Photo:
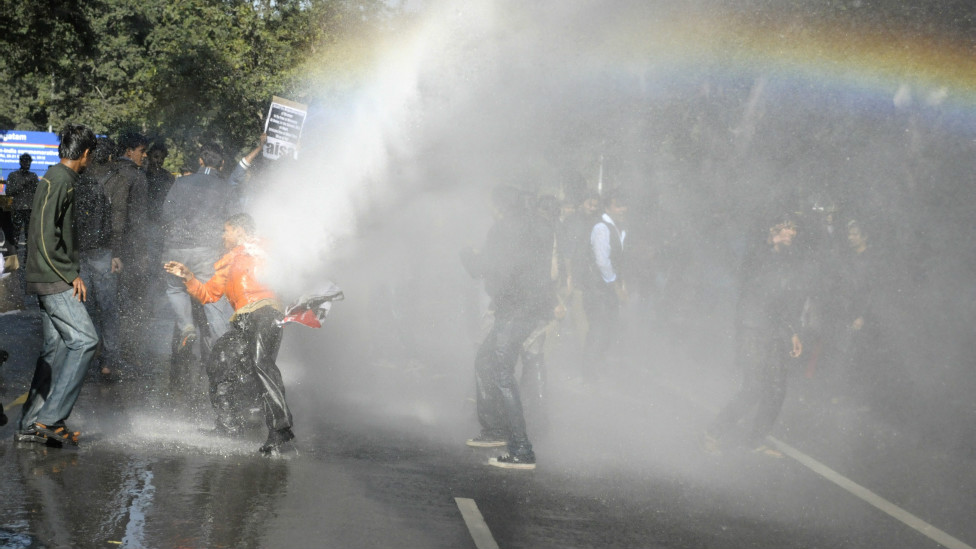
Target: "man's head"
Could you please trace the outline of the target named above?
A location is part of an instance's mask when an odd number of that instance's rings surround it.
[[[23,153],[19,158],[20,168],[25,171],[29,170],[32,163],[32,159],[31,155],[27,153]]]
[[[223,242],[225,249],[230,250],[236,247],[255,235],[256,229],[256,225],[253,219],[249,214],[244,213],[240,213],[232,216],[225,221],[223,236]]]
[[[628,202],[627,197],[621,189],[612,189],[604,194],[603,199],[604,212],[609,215],[612,220],[619,221],[623,219],[628,209]]]
[[[160,168],[168,155],[168,147],[161,141],[156,141],[152,146],[148,153],[148,159],[149,165],[155,168]]]
[[[58,151],[61,162],[76,172],[81,173],[87,167],[91,152],[96,148],[96,137],[90,129],[82,125],[67,124],[59,133],[59,146]]]
[[[223,150],[217,143],[207,143],[202,146],[199,158],[199,163],[201,167],[207,168],[220,169],[223,163]]]
[[[797,225],[792,216],[784,215],[775,219],[769,230],[767,241],[770,244],[777,250],[782,248],[791,246],[793,241],[797,234]]]
[[[584,196],[581,205],[582,210],[587,216],[592,217],[596,216],[600,213],[601,199],[599,193],[595,191],[588,191]]]
[[[119,146],[122,151],[122,156],[129,159],[138,166],[142,166],[146,156],[146,151],[148,144],[147,138],[141,134],[133,132],[126,132],[121,135],[119,139]]]
[[[110,161],[116,149],[116,144],[110,137],[98,137],[92,160],[97,164],[104,164]]]

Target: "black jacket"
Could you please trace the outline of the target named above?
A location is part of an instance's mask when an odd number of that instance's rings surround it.
[[[226,181],[215,175],[215,171],[202,170],[196,173],[178,178],[170,188],[163,206],[161,219],[165,232],[165,247],[171,249],[179,249],[203,247],[220,248],[223,224],[229,215],[236,213],[231,211],[232,189]]]
[[[484,278],[486,291],[492,300],[492,307],[497,317],[517,316],[544,319],[552,313],[553,297],[551,282],[551,266],[554,237],[553,231],[543,220],[527,215],[500,219],[490,228],[482,253],[475,255],[461,255],[465,266],[473,276]]]
[[[75,230],[78,240],[78,250],[85,251],[100,249],[107,249],[112,247],[112,211],[111,204],[104,190],[103,182],[86,171],[79,178],[75,185]],[[104,174],[101,179],[107,179],[110,174]],[[114,250],[113,256],[117,256],[118,251]]]
[[[748,256],[739,274],[741,282],[736,317],[737,327],[758,329],[774,335],[786,337],[801,333],[804,307],[808,292],[809,279],[808,270],[800,255],[788,247],[777,252],[769,245],[763,245]]]

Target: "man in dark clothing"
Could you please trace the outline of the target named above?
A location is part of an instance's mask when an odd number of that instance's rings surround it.
[[[587,269],[581,274],[582,302],[589,326],[583,350],[583,377],[591,380],[599,376],[605,366],[607,355],[613,343],[619,336],[619,305],[626,300],[627,293],[623,273],[624,249],[626,230],[619,226],[628,208],[625,196],[617,190],[610,190],[603,196],[604,212],[601,217],[590,229]]]
[[[146,171],[148,207],[148,219],[157,226],[161,218],[163,204],[170,189],[175,181],[174,175],[164,168],[163,165],[168,155],[168,147],[161,141],[156,141],[148,152]]]
[[[125,268],[121,273],[119,283],[119,308],[123,321],[120,327],[124,333],[122,340],[126,346],[125,351],[130,359],[138,359],[143,353],[143,334],[147,333],[146,324],[151,308],[146,291],[150,275],[148,250],[149,232],[147,207],[148,201],[146,177],[142,167],[146,157],[147,138],[139,133],[123,133],[118,140],[118,155],[112,167],[113,174],[104,184],[112,205],[113,251],[121,260]]]
[[[88,291],[79,273],[80,267],[74,221],[75,207],[73,190],[79,173],[83,172],[96,145],[95,136],[89,128],[77,125],[67,125],[60,133],[59,157],[61,161],[49,168],[39,183],[32,206],[25,275],[28,292],[37,294],[42,322],[43,350],[38,360],[28,396],[23,408],[15,440],[29,442],[77,443],[79,433],[70,431],[65,424],[79,395],[85,374],[95,352],[98,340],[95,328],[83,304]]]
[[[111,156],[116,146],[110,138],[100,137],[97,142],[91,164],[79,178],[75,187],[75,226],[79,241],[80,263],[80,274],[90,293],[86,303],[88,311],[96,326],[101,340],[99,359],[101,375],[107,379],[120,364],[119,337],[118,274],[122,269],[122,264],[117,252],[113,250],[112,209],[104,184],[111,175]]]
[[[206,280],[214,275],[213,265],[221,256],[221,238],[224,220],[232,213],[232,189],[218,174],[223,161],[221,150],[213,144],[202,148],[199,159],[200,169],[194,174],[181,177],[171,187],[163,206],[161,218],[164,229],[164,254],[166,259],[183,264],[199,278]],[[205,355],[212,347],[214,342],[230,328],[229,319],[234,312],[225,298],[203,305],[210,335],[199,334],[194,322],[191,299],[182,280],[174,275],[167,275],[166,295],[176,315],[179,338],[177,351],[191,349],[198,337],[203,336],[200,355]]]
[[[722,440],[753,407],[757,409],[746,443],[753,451],[772,457],[782,457],[782,453],[764,444],[765,438],[772,429],[785,399],[789,357],[798,358],[803,352],[800,333],[807,293],[806,274],[800,257],[793,252],[792,245],[797,232],[796,225],[791,217],[785,216],[776,220],[769,230],[765,245],[757,249],[746,259],[740,273],[741,285],[736,313],[735,362],[743,372],[743,380],[739,390],[708,427],[704,438],[705,450],[719,454]]]
[[[32,158],[28,153],[24,153],[19,157],[20,169],[9,174],[7,182],[6,194],[12,197],[12,213],[11,217],[13,231],[8,237],[13,247],[19,246],[19,239],[22,231],[25,241],[29,238],[28,234],[31,209],[31,205],[38,182],[38,176],[29,170],[32,163]]]
[[[481,435],[468,441],[468,446],[483,447],[508,446],[509,454],[489,460],[489,464],[503,468],[535,469],[535,455],[527,435],[521,399],[515,375],[515,368],[524,342],[541,320],[547,318],[553,309],[550,277],[553,237],[551,232],[540,230],[538,218],[527,211],[519,191],[511,187],[502,186],[495,189],[492,197],[497,219],[487,236],[484,248],[479,254],[470,249],[462,252],[462,261],[471,275],[484,278],[485,289],[492,300],[491,306],[494,312],[493,326],[478,350],[475,361],[478,417],[482,429]]]

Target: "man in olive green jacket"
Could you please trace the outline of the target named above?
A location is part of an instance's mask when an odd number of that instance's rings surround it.
[[[80,265],[74,226],[74,185],[79,175],[87,166],[96,144],[95,137],[91,130],[83,126],[69,124],[60,132],[59,163],[51,166],[40,180],[33,199],[25,273],[27,291],[37,295],[42,321],[43,346],[15,435],[15,441],[60,444],[77,444],[79,433],[70,431],[65,423],[79,395],[86,372],[95,353],[98,340],[96,330],[84,306],[87,290],[79,274]]]

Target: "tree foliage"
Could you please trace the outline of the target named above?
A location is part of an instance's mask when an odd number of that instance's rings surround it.
[[[5,93],[0,95],[0,127],[24,130],[55,130],[68,121],[90,125],[96,132],[110,134],[131,128],[166,140],[184,151],[202,140],[216,140],[233,152],[253,144],[261,128],[272,95],[281,95],[301,101],[311,88],[302,76],[309,58],[352,34],[380,26],[393,15],[383,0],[159,0],[137,3],[126,0],[75,0],[71,2],[25,2],[18,0],[0,0],[0,81],[5,82]]]

